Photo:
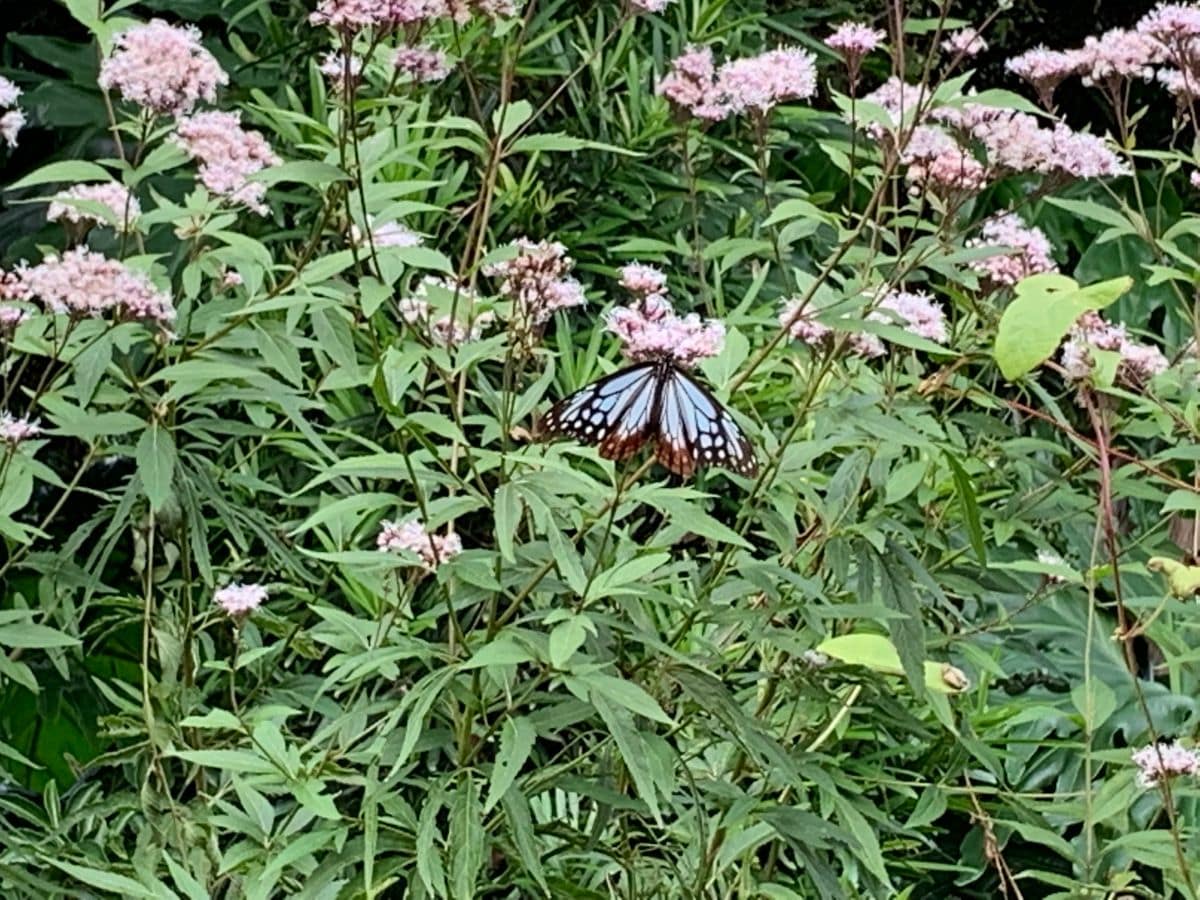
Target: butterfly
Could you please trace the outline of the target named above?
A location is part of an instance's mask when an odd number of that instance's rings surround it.
[[[592,383],[554,405],[536,425],[534,435],[539,438],[567,437],[598,446],[601,457],[621,461],[633,455],[647,442],[653,442],[657,460],[674,473],[689,477],[700,465],[717,465],[750,477],[758,471],[753,449],[726,409],[706,389],[669,360],[653,360],[628,367]]]

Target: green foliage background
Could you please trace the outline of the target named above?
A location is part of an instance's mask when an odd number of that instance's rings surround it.
[[[1151,115],[1138,178],[1044,190],[1020,178],[1002,181],[947,218],[894,191],[875,221],[858,216],[884,168],[835,113],[829,95],[776,111],[763,161],[744,122],[684,132],[652,85],[687,43],[715,44],[726,58],[793,41],[820,54],[823,76],[837,71],[819,36],[864,5],[679,0],[662,15],[624,21],[617,3],[536,2],[522,28],[479,21],[439,36],[463,63],[445,85],[386,93],[376,72],[356,99],[357,135],[349,148],[342,106],[315,69],[330,36],[306,24],[306,4],[250,0],[108,3],[104,22],[82,0],[6,39],[5,70],[23,85],[32,127],[11,159],[0,232],[6,266],[62,244],[61,229],[44,221],[44,198],[97,162],[146,200],[145,253],[188,324],[161,353],[130,327],[76,333],[62,352],[29,337],[2,364],[8,390],[19,353],[50,373],[38,408],[49,437],[8,466],[0,490],[0,886],[13,897],[1000,897],[1197,897],[1200,792],[1181,781],[1168,796],[1136,788],[1129,750],[1167,734],[1190,743],[1198,728],[1195,607],[1145,566],[1152,555],[1187,561],[1191,540],[1171,541],[1198,513],[1193,290],[1198,270],[1190,132],[1170,146]],[[620,364],[597,312],[618,301],[616,267],[636,259],[662,265],[682,308],[725,319],[728,348],[702,372],[753,437],[764,471],[757,480],[708,471],[686,484],[571,444],[531,445],[521,435],[548,403]],[[289,161],[270,176],[270,217],[230,216],[202,194],[169,150],[118,161],[96,80],[99,46],[117,17],[194,19],[233,81],[224,98]],[[1108,314],[1159,340],[1178,364],[1145,392],[1102,388],[1102,430],[1051,370],[1005,380],[992,355],[1007,298],[981,291],[963,238],[986,214],[1015,205],[1055,241],[1063,271],[1083,285],[1130,277]],[[451,354],[403,331],[394,303],[423,273],[476,273],[486,256],[523,235],[563,241],[589,290],[590,309],[560,315],[534,359],[514,359],[500,334]],[[771,343],[781,300],[802,292],[853,317],[868,287],[899,279],[937,294],[954,326],[950,347],[902,346],[876,364]],[[374,550],[379,520],[418,514],[441,532],[452,523],[467,550],[428,578],[414,562]],[[426,247],[369,264],[344,246],[361,206],[428,234]],[[267,583],[271,601],[237,629],[212,604],[213,589],[232,580]],[[1014,50],[1041,41],[1038,9],[1021,3],[996,26]],[[1114,641],[1118,604],[1149,625],[1137,640]],[[1117,500],[1117,553],[1101,540],[1105,492]],[[1079,98],[1069,114],[1106,128],[1103,109]],[[1101,479],[1102,433],[1113,442],[1112,479]],[[246,279],[236,294],[216,287],[226,266]],[[1016,89],[991,66],[977,86]],[[99,231],[92,245],[117,256],[120,241]],[[912,48],[929,48],[915,5]],[[889,72],[883,56],[869,67],[873,85]]]

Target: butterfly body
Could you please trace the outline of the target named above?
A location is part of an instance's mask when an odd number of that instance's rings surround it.
[[[545,438],[568,437],[597,446],[601,456],[615,461],[629,458],[648,442],[653,444],[658,461],[678,475],[689,476],[701,465],[718,465],[747,476],[755,474],[757,465],[751,446],[726,409],[707,390],[669,359],[640,362],[599,380],[560,401],[538,422],[534,435]]]

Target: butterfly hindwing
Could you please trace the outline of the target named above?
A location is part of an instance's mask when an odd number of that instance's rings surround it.
[[[746,476],[753,476],[758,470],[752,447],[726,409],[701,385],[678,368],[670,366],[662,387],[656,438],[656,456],[665,466],[678,474],[688,476],[701,465],[717,465]]]
[[[601,455],[614,460],[624,459],[634,454],[650,436],[660,383],[654,363],[645,363],[624,369],[588,385],[555,405],[539,422],[535,432],[538,437],[570,437],[587,444],[598,445]]]

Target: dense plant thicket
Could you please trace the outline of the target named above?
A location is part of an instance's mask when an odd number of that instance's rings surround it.
[[[38,12],[50,30],[11,35],[0,91],[0,133],[9,153],[0,298],[0,883],[9,897],[231,897],[1200,898],[1197,593],[1200,588],[1200,394],[1197,389],[1200,161],[1195,146],[1200,77],[1200,6],[1122,7],[1126,26],[1048,49],[1027,28],[1037,9],[926,4],[764,4],[755,0],[292,0],[69,0]],[[551,404],[627,365],[645,365],[543,419]],[[1022,51],[973,69],[995,39]]]

